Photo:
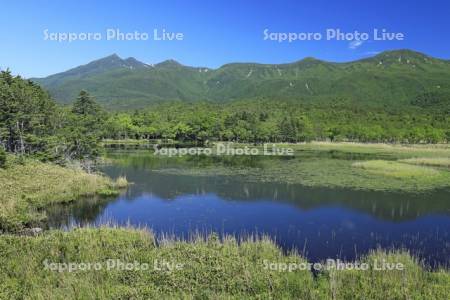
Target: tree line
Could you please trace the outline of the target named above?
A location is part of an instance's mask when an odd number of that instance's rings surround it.
[[[437,111],[432,112],[416,108],[397,110],[351,106],[346,104],[340,105],[303,104],[265,100],[248,100],[224,104],[207,102],[187,103],[182,102],[159,104],[140,111],[110,113],[105,124],[105,138],[116,139],[167,139],[185,142],[203,143],[207,141],[227,141],[257,143],[276,142],[305,142],[316,140],[395,143],[444,143],[450,140],[450,115]]]

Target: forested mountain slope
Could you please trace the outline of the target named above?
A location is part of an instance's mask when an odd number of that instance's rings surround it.
[[[222,102],[226,101],[252,99],[285,100],[292,100],[304,103],[325,103],[339,101],[372,107],[381,107],[392,106],[398,108],[404,106],[413,106],[442,108],[450,106],[450,62],[408,50],[399,50],[380,53],[373,57],[352,62],[342,63],[327,62],[311,58],[306,58],[296,62],[285,64],[234,63],[225,65],[217,69],[185,66],[171,59],[155,65],[150,65],[140,62],[133,58],[122,59],[115,54],[49,77],[31,79],[47,89],[56,100],[62,103],[71,103],[84,88],[108,109],[132,109],[144,107],[151,103],[175,100],[182,101],[192,101],[205,100]]]

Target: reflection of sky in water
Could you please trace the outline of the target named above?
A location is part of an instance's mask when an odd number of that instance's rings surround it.
[[[424,195],[309,188],[294,185],[267,183],[247,183],[231,178],[182,176],[162,174],[138,165],[134,166],[108,166],[104,171],[111,176],[125,175],[134,184],[122,195],[114,199],[93,199],[77,202],[71,206],[56,207],[48,212],[53,226],[58,226],[67,222],[100,224],[112,222],[124,225],[143,226],[151,228],[158,233],[167,233],[186,238],[194,231],[207,232],[216,231],[222,234],[242,235],[255,234],[269,234],[284,249],[296,248],[313,261],[334,257],[352,259],[377,247],[408,249],[426,259],[429,264],[439,263],[449,265],[450,249],[450,204],[448,200],[449,191],[439,191]]]

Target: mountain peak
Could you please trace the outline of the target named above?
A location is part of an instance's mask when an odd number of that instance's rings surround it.
[[[304,62],[313,61],[319,61],[321,60],[314,58],[316,57],[307,56],[309,57],[306,57],[300,60],[301,61],[306,61]]]
[[[138,60],[133,57],[127,57],[129,58],[124,59],[124,61],[131,62],[140,62]]]
[[[328,63],[313,57],[306,57],[302,59],[290,64],[291,65],[296,65],[300,67],[304,67],[308,68],[309,67],[313,67],[322,64],[330,64]]]
[[[96,74],[101,74],[105,72],[117,69],[125,68],[129,69],[146,68],[149,66],[139,61],[134,58],[130,57],[124,60],[115,53],[107,56],[90,62],[84,65],[79,66],[69,70],[65,72],[60,73],[49,76],[49,78],[57,78],[57,82],[67,77],[75,76],[79,78],[88,76]]]
[[[395,49],[397,50],[384,51],[388,53],[390,52],[395,53],[402,53],[406,54],[415,55],[423,57],[427,57],[427,55],[421,52],[409,49]]]
[[[89,63],[88,64],[100,61],[121,61],[122,59],[115,53],[112,54],[99,59],[92,61]]]
[[[179,67],[184,66],[178,62],[177,61],[172,59],[169,59],[155,65],[157,67],[169,68],[174,67]]]
[[[121,59],[119,55],[115,53],[112,54],[104,58],[116,58]]]
[[[415,67],[437,63],[441,63],[442,60],[429,56],[420,52],[415,51],[407,49],[399,49],[395,50],[391,50],[382,52],[372,57],[367,58],[361,61],[375,62],[381,66],[398,65],[410,65],[411,67]]]
[[[399,49],[397,50],[391,50],[382,52],[375,56],[376,57],[396,57],[400,56],[412,58],[430,58],[430,57],[420,52],[415,51],[407,49]]]
[[[149,67],[148,65],[140,61],[139,61],[133,57],[129,57],[124,60],[122,60],[123,62],[123,66],[131,69],[138,68],[145,68]]]

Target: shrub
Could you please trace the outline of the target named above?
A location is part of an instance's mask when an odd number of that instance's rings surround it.
[[[2,148],[0,148],[0,168],[3,168],[5,166],[6,162],[6,153],[4,149]]]

